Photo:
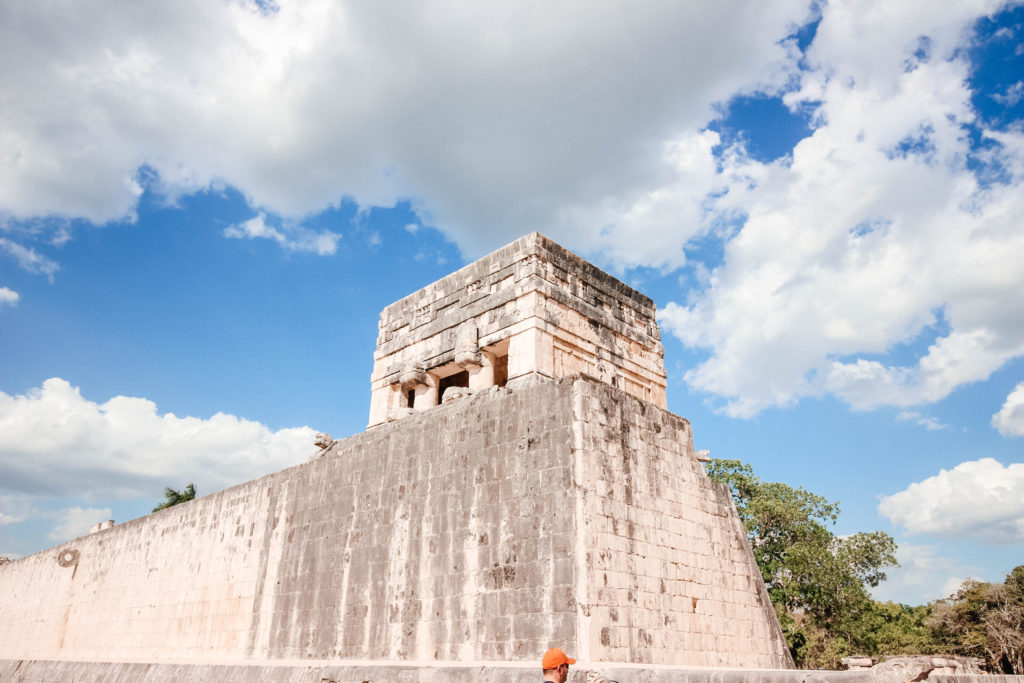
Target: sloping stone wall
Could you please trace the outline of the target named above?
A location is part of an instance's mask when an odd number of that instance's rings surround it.
[[[84,537],[0,567],[0,657],[169,660],[184,658],[266,659],[313,658],[492,660],[533,658],[553,643],[569,645],[575,641],[576,616],[572,596],[572,507],[563,503],[571,492],[571,403],[568,391],[541,387],[512,394],[499,391],[343,440],[317,460]]]
[[[579,601],[586,606],[587,660],[713,666],[792,667],[789,652],[727,488],[710,480],[695,457],[690,422],[596,381],[575,394],[576,448],[581,465],[576,477],[581,489],[577,502],[583,556],[579,558]]]
[[[777,625],[752,579],[757,574],[726,492],[712,487],[694,457],[688,421],[593,380],[576,376],[513,390],[495,388],[335,443],[317,460],[69,542],[0,567],[0,658],[215,662],[305,660],[536,661],[547,647],[560,646],[587,661],[787,667]]]

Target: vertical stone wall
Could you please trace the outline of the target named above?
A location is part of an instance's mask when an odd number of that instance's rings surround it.
[[[580,519],[580,602],[587,647],[584,656],[593,661],[778,668],[794,666],[727,488],[709,479],[694,454],[690,422],[596,382],[578,380],[575,401],[578,497],[577,514]]]

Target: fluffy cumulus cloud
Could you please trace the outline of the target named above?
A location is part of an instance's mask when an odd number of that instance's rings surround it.
[[[1013,391],[1009,394],[1000,410],[993,417],[991,423],[1003,436],[1024,436],[1024,381],[1015,387]]]
[[[930,534],[950,538],[975,539],[994,544],[1024,543],[1024,464],[1016,463],[1005,466],[990,457],[978,460],[965,462],[950,470],[943,469],[936,475],[911,485],[903,491],[881,498],[878,510],[883,515],[912,534]]]
[[[862,410],[885,404],[909,407],[938,400],[965,383],[984,379],[1009,359],[1024,354],[1024,230],[1024,135],[1015,129],[986,130],[973,109],[968,46],[976,19],[999,10],[1002,0],[955,0],[938,12],[929,4],[882,2],[586,3],[475,5],[445,0],[406,4],[282,0],[273,7],[245,0],[161,2],[148,0],[104,11],[80,4],[16,3],[5,8],[0,37],[0,117],[0,223],[15,231],[42,217],[84,218],[97,223],[133,217],[144,182],[170,198],[224,183],[242,191],[257,217],[224,230],[227,237],[271,240],[286,249],[333,254],[339,235],[303,229],[302,219],[348,198],[364,209],[409,200],[421,224],[440,228],[471,257],[536,228],[614,268],[685,266],[694,239],[714,241],[715,261],[693,264],[703,285],[665,308],[661,320],[684,343],[709,355],[685,376],[690,387],[724,399],[723,410],[736,417],[830,393]],[[781,160],[759,162],[709,128],[731,97],[756,93],[785,96],[786,104],[809,115],[812,132]],[[2,245],[28,267],[51,275],[56,264],[31,258],[31,247],[11,240]],[[820,10],[816,37],[803,53],[793,35]],[[996,95],[1007,104],[1018,95],[1012,86]]]
[[[945,4],[941,14],[910,3],[833,3],[826,6],[798,88],[784,96],[788,105],[813,111],[813,133],[799,142],[788,158],[761,164],[740,153],[724,160],[720,175],[728,190],[711,205],[718,216],[737,215],[735,233],[724,241],[724,261],[712,270],[708,286],[682,303],[670,303],[661,315],[665,325],[687,345],[708,349],[708,359],[685,375],[691,387],[725,398],[724,412],[746,418],[768,407],[789,405],[806,396],[835,395],[859,410],[884,405],[911,406],[940,400],[962,384],[985,379],[1008,360],[1024,353],[1024,232],[1019,228],[1024,209],[1024,156],[1020,131],[986,131],[972,107],[965,50],[975,18],[1000,6],[992,1]],[[971,140],[971,129],[992,143],[982,154]]]
[[[157,497],[166,485],[191,480],[202,493],[209,493],[304,461],[312,451],[314,431],[307,427],[272,431],[262,424],[219,413],[207,419],[160,414],[152,401],[120,395],[100,404],[89,400],[65,380],[54,378],[24,395],[0,394],[0,512],[18,519],[26,518],[32,499],[59,498],[87,501]],[[98,512],[75,508],[67,512],[57,529],[77,529]]]
[[[922,604],[952,595],[966,579],[978,576],[982,570],[978,567],[966,565],[942,555],[935,546],[900,543],[895,554],[900,566],[887,570],[887,579],[871,591],[875,599],[884,601],[889,600],[898,601],[908,604]]]
[[[0,210],[15,220],[46,216],[82,217],[96,223],[132,217],[142,188],[140,166],[156,171],[160,190],[171,198],[222,182],[238,188],[256,209],[295,219],[348,198],[367,208],[409,199],[427,224],[441,228],[472,255],[538,228],[591,252],[603,249],[621,264],[681,264],[683,242],[699,229],[700,204],[713,176],[712,135],[699,132],[714,115],[713,105],[739,92],[776,88],[792,79],[798,56],[788,35],[810,15],[807,0],[752,4],[736,0],[707,4],[604,2],[472,4],[443,0],[398,5],[320,0],[267,3],[145,0],[125,9],[19,3],[5,7],[0,37],[0,119]]]

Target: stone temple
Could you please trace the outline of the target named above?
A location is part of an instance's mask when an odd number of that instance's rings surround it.
[[[370,427],[408,413],[402,409],[426,410],[440,403],[449,389],[452,397],[496,386],[514,387],[537,378],[559,378],[581,373],[609,384],[657,407],[666,408],[664,356],[653,301],[535,232],[386,308],[382,313],[372,381]]]
[[[793,666],[728,490],[709,480],[694,449],[690,422],[666,410],[664,355],[652,300],[535,232],[387,307],[381,314],[366,432],[338,441],[321,434],[319,454],[303,464],[0,565],[0,681],[537,681],[540,654],[560,646],[578,659],[574,681],[590,668],[613,672],[622,680],[689,680],[700,667],[783,669]],[[775,672],[777,680],[800,680],[795,673]]]

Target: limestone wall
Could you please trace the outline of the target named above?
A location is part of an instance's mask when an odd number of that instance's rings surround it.
[[[179,683],[183,681],[209,683],[535,683],[541,679],[538,665],[476,664],[409,665],[370,663],[339,665],[323,662],[293,663],[270,666],[254,663],[230,665],[33,661],[0,661],[0,683]],[[612,666],[596,670],[612,680],[633,683],[903,683],[899,679],[879,680],[867,672],[695,669],[645,666],[625,668]],[[1002,676],[965,676],[938,683],[1022,683],[1024,677]],[[575,666],[570,669],[569,683],[586,683],[590,671],[587,667]]]
[[[423,371],[414,403],[419,410],[437,405],[440,379],[468,370],[470,388],[475,388],[477,367],[466,363],[459,350],[468,348],[481,357],[474,361],[486,366],[501,361],[501,382],[535,374],[556,378],[583,372],[664,408],[666,377],[654,301],[541,235],[534,232],[385,308],[381,314],[372,383],[370,426],[403,416],[411,384],[403,384],[403,374],[416,367]],[[479,384],[489,387],[491,379]]]
[[[183,504],[0,566],[0,658],[62,658],[159,660],[187,658],[262,659],[313,658],[491,660],[534,658],[555,642],[568,647],[575,639],[576,616],[572,595],[572,506],[565,503],[571,489],[571,403],[569,393],[540,389],[476,397],[472,402],[440,407],[429,415],[381,427],[343,441],[318,460]]]
[[[585,611],[586,660],[595,661],[777,668],[793,664],[727,487],[711,481],[694,455],[692,434],[688,420],[635,399],[606,385],[594,383],[575,396],[576,446],[581,462],[576,478],[583,490],[577,501],[583,559],[578,572]]]
[[[0,661],[0,683],[179,683],[183,681],[200,681],[204,683],[403,683],[536,683],[540,678],[537,665],[482,664],[395,664],[379,663],[339,664],[312,662],[265,665],[251,663],[230,665],[45,661]],[[614,665],[593,669],[583,666],[571,667],[568,683],[585,683],[591,671],[613,681],[636,683],[904,683],[905,678],[880,676],[868,670],[851,671],[733,669],[700,669],[647,665],[624,667]],[[930,683],[1024,683],[1024,676],[971,674],[941,675],[933,673],[921,679]]]
[[[0,567],[0,659],[58,659],[221,662],[305,660],[534,661],[550,646],[561,646],[582,661],[784,667],[790,663],[726,491],[712,486],[694,459],[689,422],[602,383],[578,376],[510,391],[496,388],[338,442],[317,460],[99,532]]]

